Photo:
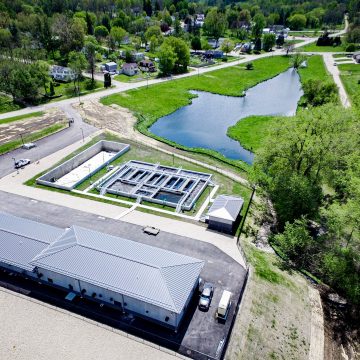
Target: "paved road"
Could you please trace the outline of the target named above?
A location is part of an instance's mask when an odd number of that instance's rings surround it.
[[[84,137],[86,137],[98,130],[94,127],[84,122],[78,113],[68,104],[61,104],[59,107],[65,112],[68,118],[73,118],[74,122],[70,127],[52,135],[37,141],[37,147],[29,150],[25,150],[20,148],[6,154],[0,156],[0,178],[9,174],[14,171],[14,159],[27,158],[31,160],[31,162],[35,162],[47,156],[52,153],[64,148],[73,143],[80,140]]]

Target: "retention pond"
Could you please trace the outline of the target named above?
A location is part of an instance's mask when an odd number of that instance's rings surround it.
[[[244,148],[236,141],[227,136],[227,129],[241,119],[254,115],[276,115],[291,116],[295,114],[298,102],[302,94],[299,76],[294,69],[290,69],[275,77],[259,84],[247,90],[245,97],[235,97],[219,95],[206,92],[190,91],[198,96],[192,100],[192,104],[185,106],[172,113],[157,120],[149,129],[154,134],[191,148],[202,148],[214,150],[222,154],[229,159],[242,160],[250,164],[253,160],[254,154]]]

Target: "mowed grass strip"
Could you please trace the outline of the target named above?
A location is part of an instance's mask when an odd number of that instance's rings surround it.
[[[314,43],[308,44],[298,48],[299,51],[308,52],[344,52],[344,47],[343,45],[337,46],[317,46],[315,41]]]
[[[38,111],[40,112],[34,112],[22,115],[11,117],[3,119],[0,119],[0,124],[5,124],[17,121],[23,120],[29,118],[35,117],[39,117],[44,115],[44,112],[42,111]]]
[[[340,73],[340,77],[343,84],[352,104],[359,108],[360,106],[360,64],[342,64],[338,66]]]

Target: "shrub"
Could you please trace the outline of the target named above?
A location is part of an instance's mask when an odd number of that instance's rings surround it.
[[[87,79],[84,83],[84,86],[85,90],[92,90],[96,88],[96,84],[95,80],[94,83],[91,79]]]
[[[345,49],[346,52],[354,52],[356,49],[356,45],[352,43],[351,43],[347,45]]]
[[[254,68],[254,66],[252,62],[250,62],[246,64],[246,70],[253,70]]]

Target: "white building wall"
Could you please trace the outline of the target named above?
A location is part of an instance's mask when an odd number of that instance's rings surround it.
[[[168,326],[177,327],[184,312],[180,314],[170,311],[149,303],[109,290],[103,288],[86,282],[77,280],[70,277],[47,270],[42,268],[38,268],[38,272],[43,274],[40,280],[48,282],[49,277],[52,281],[52,284],[62,287],[71,291],[68,285],[72,285],[74,291],[80,293],[84,289],[86,289],[85,295],[91,298],[93,293],[97,293],[94,299],[114,305],[114,301],[122,304],[125,311],[133,312],[143,317],[149,318]],[[188,301],[190,301],[192,293],[189,297]],[[167,317],[169,321],[165,321]]]

